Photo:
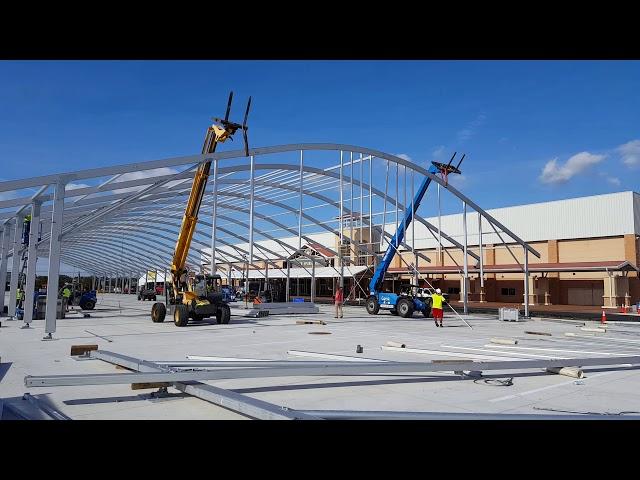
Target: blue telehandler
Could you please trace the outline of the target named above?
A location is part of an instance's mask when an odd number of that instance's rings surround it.
[[[381,261],[375,271],[369,285],[370,294],[366,303],[366,309],[369,314],[377,314],[380,309],[385,309],[404,318],[410,318],[416,310],[422,313],[427,318],[431,312],[431,294],[425,294],[424,290],[416,285],[409,285],[398,293],[386,292],[381,291],[386,273],[396,253],[398,246],[402,243],[408,228],[431,182],[431,176],[426,176],[416,193],[413,203],[406,208],[404,217],[391,241]],[[461,174],[459,168],[464,158],[464,154],[456,166],[450,165],[457,154],[455,152],[448,164],[433,162],[428,172],[434,175],[440,172],[445,179],[449,173]]]

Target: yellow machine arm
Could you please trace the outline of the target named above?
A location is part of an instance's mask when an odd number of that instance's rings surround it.
[[[207,161],[199,166],[196,171],[191,190],[183,218],[173,257],[171,268],[171,272],[174,278],[174,283],[185,271],[186,260],[197,223],[199,211],[208,180],[211,165],[211,161]],[[207,154],[214,153],[218,141],[213,127],[209,127],[206,135],[202,153]]]
[[[186,207],[175,249],[171,267],[172,279],[174,290],[177,294],[179,290],[180,277],[187,272],[185,267],[187,257],[198,220],[198,215],[208,180],[211,164],[210,160],[200,165],[196,171],[189,197]],[[231,138],[238,129],[243,130],[245,145],[245,151],[248,155],[247,138],[246,134],[247,130],[246,122],[251,101],[250,97],[246,109],[244,121],[242,125],[228,121],[233,94],[231,91],[229,98],[226,114],[224,120],[216,119],[221,125],[212,125],[207,130],[203,147],[202,154],[210,154],[215,152],[218,143],[222,143]]]

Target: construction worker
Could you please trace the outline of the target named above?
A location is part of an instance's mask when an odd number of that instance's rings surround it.
[[[339,286],[336,291],[335,298],[334,296],[335,304],[335,317],[333,318],[343,318],[343,291],[342,287]]]
[[[17,305],[16,303],[17,308],[22,308],[22,304],[25,298],[25,291],[23,290],[19,287],[17,287],[16,295]]]
[[[31,223],[32,216],[29,214],[24,217],[23,222],[22,242],[25,246],[29,244],[30,222]]]
[[[69,311],[69,306],[70,298],[72,293],[70,287],[69,289],[69,284],[65,284],[65,285],[62,291],[62,298],[65,310],[65,311]]]
[[[432,313],[436,326],[443,327],[442,323],[443,319],[443,303],[445,299],[440,289],[438,288],[432,296]]]

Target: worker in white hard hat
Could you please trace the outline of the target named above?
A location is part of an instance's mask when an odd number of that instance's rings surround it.
[[[438,288],[432,296],[432,313],[436,326],[443,327],[442,320],[443,322],[443,303],[445,299],[440,289]]]

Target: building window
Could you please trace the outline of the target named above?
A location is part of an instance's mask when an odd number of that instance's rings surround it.
[[[504,296],[514,296],[516,295],[515,288],[501,288],[501,295]]]
[[[458,287],[449,287],[447,291],[448,294],[460,294],[460,288]]]

